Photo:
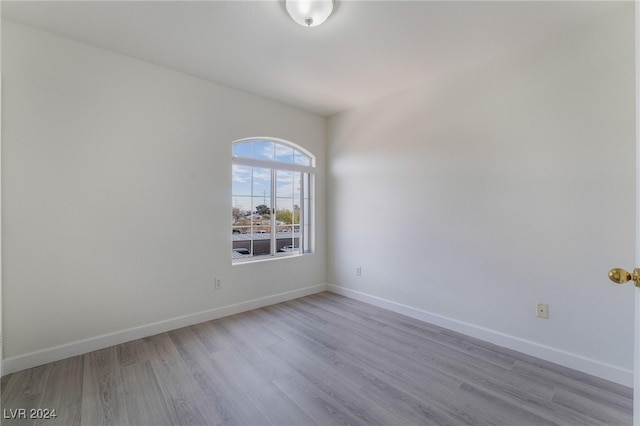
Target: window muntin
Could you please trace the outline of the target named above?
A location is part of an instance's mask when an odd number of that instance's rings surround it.
[[[234,263],[244,261],[277,256],[284,256],[309,252],[311,248],[311,216],[314,171],[314,158],[300,148],[287,142],[271,139],[248,139],[235,142],[233,146],[232,223],[232,257]]]

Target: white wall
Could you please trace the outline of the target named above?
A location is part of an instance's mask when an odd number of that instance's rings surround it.
[[[205,317],[228,312],[324,288],[326,280],[325,235],[325,141],[326,119],[225,87],[10,22],[2,22],[3,123],[3,151],[2,156],[4,355],[11,365],[4,373],[40,362],[180,324]],[[254,136],[272,136],[298,143],[317,155],[317,227],[316,254],[239,266],[231,266],[231,143],[236,139]],[[213,277],[222,278],[223,289],[213,290]]]
[[[634,27],[633,4],[622,4],[616,13],[567,31],[515,55],[502,58],[330,118],[328,134],[328,211],[329,237],[328,278],[334,290],[436,322],[505,345],[631,385],[633,338],[633,293],[631,288],[614,286],[606,277],[611,266],[633,267],[635,218],[634,115]],[[535,317],[536,301],[550,304],[550,319],[544,320]],[[356,277],[356,266],[362,266],[362,277]]]

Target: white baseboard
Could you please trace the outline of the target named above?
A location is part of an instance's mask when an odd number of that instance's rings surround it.
[[[426,322],[436,325],[510,349],[570,368],[627,386],[633,387],[633,371],[624,369],[579,355],[523,339],[483,327],[435,314],[416,308],[354,290],[339,286],[327,284],[328,291],[361,301]]]
[[[6,375],[14,372],[90,352],[134,340],[227,316],[271,305],[328,290],[325,283],[316,285],[229,305],[145,325],[69,343],[5,359],[2,362],[2,374]]]

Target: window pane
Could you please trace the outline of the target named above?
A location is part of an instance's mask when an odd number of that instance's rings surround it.
[[[271,201],[270,197],[259,196],[261,197],[253,197],[253,207],[252,216],[251,216],[254,227],[257,225],[264,226],[270,226],[271,207],[270,209]]]
[[[266,141],[255,141],[253,144],[253,158],[265,160],[274,160],[274,143]]]
[[[251,257],[252,243],[248,238],[244,241],[236,241],[235,238],[233,242],[232,257],[233,260],[239,260],[246,259]]]
[[[293,220],[292,224],[298,224],[298,226],[301,222],[301,208],[299,204],[294,204],[293,209]]]
[[[293,225],[293,200],[289,198],[278,198],[276,205],[276,225]]]
[[[289,147],[282,145],[275,145],[275,156],[276,154],[275,161],[281,162],[289,164],[293,164],[293,149]]]
[[[276,214],[277,232],[276,236],[277,240],[277,252],[299,252],[299,245],[297,241],[298,238],[295,234],[294,224],[296,220],[293,199],[291,198],[276,198]]]
[[[290,252],[299,252],[299,245],[297,241],[297,237],[295,237],[292,231],[291,227],[287,227],[277,233],[277,252],[281,253]]]
[[[252,202],[251,197],[235,196],[233,199],[233,210],[234,226],[236,221],[243,219],[250,220],[252,212]],[[249,223],[242,223],[241,226],[249,225]]]
[[[253,154],[252,152],[253,144],[252,142],[243,142],[241,143],[237,143],[233,145],[233,156],[241,157],[246,158],[252,158]]]
[[[257,234],[259,235],[254,235],[253,240],[253,256],[271,256],[271,239],[269,234]]]
[[[253,185],[252,189],[253,193],[252,196],[263,196],[265,200],[262,204],[271,205],[266,202],[267,197],[271,197],[271,169],[259,168],[255,167],[252,168],[253,172]]]
[[[310,158],[304,154],[298,151],[294,151],[294,163],[300,165],[309,166],[311,165]]]
[[[243,202],[236,198],[236,203],[232,210],[232,222],[233,224],[232,233],[234,237],[233,240],[245,240],[248,238],[244,237],[251,232],[251,212],[242,207]],[[234,238],[237,236],[241,236],[242,234],[243,238]],[[250,203],[250,199],[248,202]]]
[[[232,228],[232,256],[234,260],[237,260],[250,257],[252,248],[251,239],[251,226],[252,204],[251,197],[234,197],[233,203],[232,216],[233,225]]]
[[[281,170],[276,170],[276,197],[286,197],[293,198],[293,186],[294,172]]]
[[[248,196],[252,195],[251,193],[252,175],[252,168],[247,166],[233,165],[232,186],[232,196]]]
[[[303,173],[297,172],[296,171],[293,175],[293,197],[296,203],[300,204],[301,195],[302,183],[303,185],[302,177]]]

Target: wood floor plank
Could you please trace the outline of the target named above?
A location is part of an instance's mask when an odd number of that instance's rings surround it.
[[[350,322],[356,321],[362,323],[377,334],[392,337],[402,332],[408,341],[412,340],[412,337],[425,340],[473,355],[475,358],[490,362],[504,368],[510,368],[514,363],[513,357],[505,356],[500,349],[493,350],[496,346],[447,330],[437,326],[419,321],[394,312],[390,312],[380,308],[374,307],[369,311],[361,307],[355,311],[353,301],[343,298],[335,301],[323,294],[309,297],[309,303],[314,303],[313,297],[321,298],[321,309],[330,310],[334,315],[343,316],[347,315]]]
[[[153,343],[166,345],[166,350],[156,349],[162,359],[152,361],[154,365],[154,371],[158,372],[161,389],[167,401],[173,405],[173,409],[182,424],[225,424],[224,419],[216,409],[216,404],[209,400],[194,377],[192,371],[181,356],[177,347],[171,345],[169,337],[166,333],[161,335],[164,339]]]
[[[51,364],[44,365],[21,371],[5,376],[6,382],[2,394],[2,400],[6,403],[14,400],[41,394],[48,379],[51,368]]]
[[[343,334],[347,326],[342,324],[336,329],[325,327],[327,331],[315,330],[307,327],[307,325],[297,319],[288,319],[284,317],[274,327],[293,344],[306,344],[312,352],[324,352],[327,357],[334,357],[338,354],[348,355],[354,363],[360,364],[367,363],[368,366],[381,371],[391,371],[398,376],[407,378],[416,377],[433,386],[437,386],[444,392],[453,392],[463,381],[445,372],[431,368],[432,366],[421,364],[419,360],[412,356],[414,347],[404,348],[370,337],[366,331],[354,329],[349,335],[349,345],[342,343],[323,344],[328,334],[332,335]],[[306,339],[309,334],[315,335],[315,339]],[[276,321],[277,316],[273,316],[272,320]],[[396,361],[402,359],[401,364]],[[357,347],[354,352],[353,347]]]
[[[228,373],[224,371],[226,366],[217,364],[212,357],[213,353],[209,352],[201,340],[188,328],[171,331],[168,335],[176,347],[177,351],[206,400],[208,405],[215,412],[215,418],[208,418],[209,424],[236,425],[265,424],[266,419],[251,402],[247,400],[235,383],[229,380]]]
[[[20,409],[26,410],[28,414],[30,410],[40,408],[44,390],[48,379],[52,364],[48,364],[20,371],[3,377],[2,404],[3,412],[2,425],[34,425],[36,420],[29,416],[24,416],[25,418],[18,414]]]
[[[2,425],[221,425],[255,426],[372,425],[506,425],[619,426],[632,424],[632,389],[576,371],[348,298],[329,293],[322,293],[198,324],[12,374],[2,377],[2,408],[54,408],[58,417],[47,422],[33,419],[3,419]]]
[[[457,415],[453,416],[444,409],[441,406],[437,401],[426,399],[417,398],[410,393],[403,390],[396,386],[378,379],[374,384],[368,384],[362,388],[362,392],[375,403],[383,407],[397,419],[397,424],[416,425],[414,424],[440,426],[461,426],[468,425],[471,423],[459,419]]]
[[[242,314],[235,322],[233,317],[225,318],[220,319],[219,323],[227,332],[229,337],[233,338],[233,347],[242,346],[249,346],[257,350],[279,343],[282,339],[268,329],[265,325],[265,321],[253,311]]]
[[[6,387],[7,384],[12,374],[8,374],[3,376],[0,378],[0,393],[1,391],[3,395],[4,394]]]
[[[227,367],[216,362],[213,357],[213,353],[209,352],[196,336],[192,332],[189,328],[169,332],[169,336],[175,345],[183,361],[189,365],[191,369],[197,371],[211,379],[216,384],[215,388],[219,392],[238,393],[243,391],[232,378],[232,373]]]
[[[591,399],[585,397],[571,392],[564,389],[558,389],[554,395],[553,400],[555,403],[575,409],[585,414],[591,418],[598,420],[607,425],[621,425],[628,424],[629,419],[627,414],[620,410],[614,407],[596,402]]]
[[[343,374],[357,382],[370,391],[377,389],[388,396],[393,404],[411,405],[424,421],[429,418],[439,418],[445,424],[475,424],[471,414],[458,409],[451,404],[452,393],[462,382],[437,372],[433,376],[428,370],[419,365],[413,365],[404,358],[402,363],[398,363],[395,354],[385,354],[385,348],[381,347],[369,346],[358,341],[359,336],[352,334],[351,339],[359,344],[338,351],[329,355],[323,354],[326,358],[331,359],[334,364],[344,367]],[[398,413],[398,408],[387,407],[394,418],[401,418],[403,412]],[[378,401],[377,405],[381,407],[385,405]]]
[[[426,349],[415,352],[415,356],[426,364],[449,374],[463,382],[470,383],[486,389],[493,389],[499,392],[530,399],[534,399],[546,401],[551,401],[555,387],[543,383],[527,380],[517,375],[512,374],[510,370],[506,370],[489,363],[484,363],[483,360],[475,359],[466,354],[455,351],[444,351],[432,345]]]
[[[560,390],[561,389],[583,397],[589,400],[611,407],[615,408],[623,412],[627,412],[633,409],[633,398],[626,398],[622,397],[616,393],[612,392],[608,389],[598,388],[585,383],[579,386],[573,386],[569,387],[562,385],[557,385],[556,389]]]
[[[31,409],[37,409],[41,407],[40,402],[42,398],[42,394],[34,394],[36,395],[25,396],[21,398],[14,399],[8,402],[2,401],[3,417],[0,423],[4,426],[33,426],[36,420],[31,417],[28,413],[31,413]],[[25,410],[24,415],[20,413],[20,410]]]
[[[397,364],[393,358],[384,358],[381,348],[373,349],[375,361],[366,357],[372,347],[357,347],[355,343],[348,348],[344,347],[329,356],[335,364],[345,368],[341,374],[355,382],[362,383],[361,391],[374,401],[376,406],[385,411],[385,415],[389,418],[394,418],[396,422],[411,424],[426,422],[430,424],[471,424],[457,419],[463,416],[454,409],[454,415],[449,415],[446,409],[442,411],[441,406],[446,406],[445,398],[426,398],[422,400],[413,396],[414,392],[407,393],[399,389],[408,389],[407,383],[415,377],[411,372],[404,374],[398,370]],[[437,389],[440,385],[438,380],[425,379],[424,375],[420,374],[422,378],[423,390],[427,388]],[[453,391],[461,382],[457,382],[448,391]],[[359,337],[353,334],[352,341],[356,341]],[[436,401],[435,405],[426,402],[427,400]],[[430,392],[421,392],[421,398]],[[395,367],[393,375],[387,373]],[[446,393],[446,390],[441,389],[440,394]],[[375,374],[376,370],[384,374]],[[392,380],[397,386],[390,384]],[[374,398],[378,394],[378,399]],[[421,370],[418,368],[413,371]]]
[[[512,373],[519,375],[533,382],[541,382],[553,385],[555,389],[562,389],[584,397],[594,402],[601,403],[618,409],[622,412],[627,412],[632,410],[633,402],[633,398],[620,395],[617,387],[608,382],[603,383],[599,380],[581,381],[571,377],[569,374],[561,374],[554,370],[551,370],[535,365],[518,361],[512,369]],[[595,385],[594,383],[600,383],[600,386]]]
[[[397,365],[395,354],[385,358],[384,352],[391,347],[367,345],[355,334],[351,335],[352,346],[344,347],[332,354],[333,362],[346,367],[344,374],[357,377],[366,393],[372,400],[375,395],[379,395],[379,399],[375,400],[377,406],[385,410],[388,416],[402,423],[413,424],[417,422],[416,416],[428,424],[476,424],[472,414],[458,409],[450,404],[451,394],[462,382],[455,379],[446,389],[442,387],[443,376],[430,376],[423,373],[428,370],[418,365],[405,369],[408,359],[404,357],[401,366]],[[417,375],[421,377],[415,381]]]
[[[209,321],[201,323],[189,327],[192,332],[201,342],[205,346],[209,352],[215,352],[221,348],[219,339],[215,338],[218,332],[216,325],[216,321]]]
[[[118,356],[118,360],[120,365],[124,366],[139,362],[141,361],[138,355],[136,347],[139,341],[131,341],[119,345],[116,347]]]
[[[247,393],[256,388],[260,388],[270,383],[269,379],[262,374],[257,366],[247,360],[240,351],[235,350],[226,349],[214,352],[211,356],[212,363],[218,366],[220,373],[228,383],[231,383],[236,392]]]
[[[286,395],[311,418],[319,425],[338,425],[367,426],[366,422],[351,413],[341,404],[329,395],[298,374],[292,373],[274,381],[275,386],[279,389]]]
[[[313,426],[317,424],[284,393],[277,387],[270,383],[253,389],[247,393],[247,397],[265,417],[270,425],[277,426],[291,426],[306,425]]]
[[[84,356],[84,372],[81,423],[87,425],[129,425],[128,421],[124,398],[124,393],[117,347],[111,347],[89,353]]]
[[[154,347],[158,357],[150,361],[157,378],[160,389],[174,418],[181,424],[192,425],[202,425],[207,424],[206,416],[212,417],[216,414],[210,411],[208,405],[203,399],[200,390],[190,374],[175,346],[167,334],[163,334],[152,337],[151,343]]]
[[[456,396],[462,404],[471,407],[481,424],[486,424],[512,426],[512,425],[527,426],[560,426],[556,423],[545,419],[529,411],[525,410],[483,390],[477,387],[465,383],[456,391]]]
[[[42,399],[38,408],[52,410],[56,409],[56,417],[52,419],[37,419],[35,424],[58,425],[64,425],[69,426],[76,425],[80,425],[83,387],[83,383],[84,365],[83,356],[77,356],[52,363],[46,385],[42,393]]]
[[[551,386],[545,383],[536,382],[513,374],[509,371],[495,367],[482,356],[478,359],[470,354],[458,350],[443,352],[444,345],[429,345],[429,349],[421,354],[431,366],[435,366],[463,380],[470,381],[487,391],[491,391],[509,398],[512,404],[517,407],[523,407],[527,406],[539,412],[547,421],[557,421],[561,424],[572,424],[576,425],[593,424],[599,424],[599,422],[589,423],[594,421],[576,411],[566,410],[559,416],[556,408],[550,402],[555,386]],[[626,408],[627,415],[630,411],[630,407]],[[438,399],[431,395],[429,399]]]
[[[315,357],[288,344],[285,343],[268,348],[277,355],[291,360],[292,370],[298,375],[302,376],[316,387],[336,401],[346,410],[362,422],[371,425],[382,425],[391,424],[393,420],[388,413],[368,399],[359,390],[367,381],[352,376],[346,377],[332,367],[336,365],[329,361],[320,361]]]
[[[166,402],[163,395],[155,373],[153,369],[151,360],[147,360],[122,367],[121,371],[125,395],[125,401],[127,416],[130,424],[137,425],[161,426],[178,424],[178,420]]]
[[[479,358],[459,348],[452,348],[448,345],[444,345],[430,338],[423,338],[392,327],[387,327],[383,330],[376,330],[376,333],[369,333],[367,328],[357,324],[340,324],[340,328],[347,328],[358,338],[366,336],[371,343],[381,347],[388,346],[400,356],[419,360],[434,356],[432,365],[436,365],[437,361],[444,362],[451,362],[468,367],[470,374],[476,374],[479,369],[490,375],[504,375],[512,366],[513,362],[500,365],[490,361],[486,361],[483,356]],[[530,389],[530,391],[539,391],[546,394],[550,400],[553,389],[550,385],[540,389]],[[398,351],[404,345],[407,352]],[[412,345],[406,346],[405,341],[410,341]],[[526,383],[517,383],[519,387]],[[447,368],[443,368],[447,371],[454,371]],[[332,329],[337,326],[331,325]]]
[[[544,371],[547,378],[556,382],[567,384],[573,383],[579,386],[587,385],[613,393],[629,401],[633,399],[633,389],[629,387],[619,384],[576,370],[572,369],[556,364],[525,354],[504,348],[503,351],[513,357],[515,361],[514,368],[525,365],[539,371]]]

